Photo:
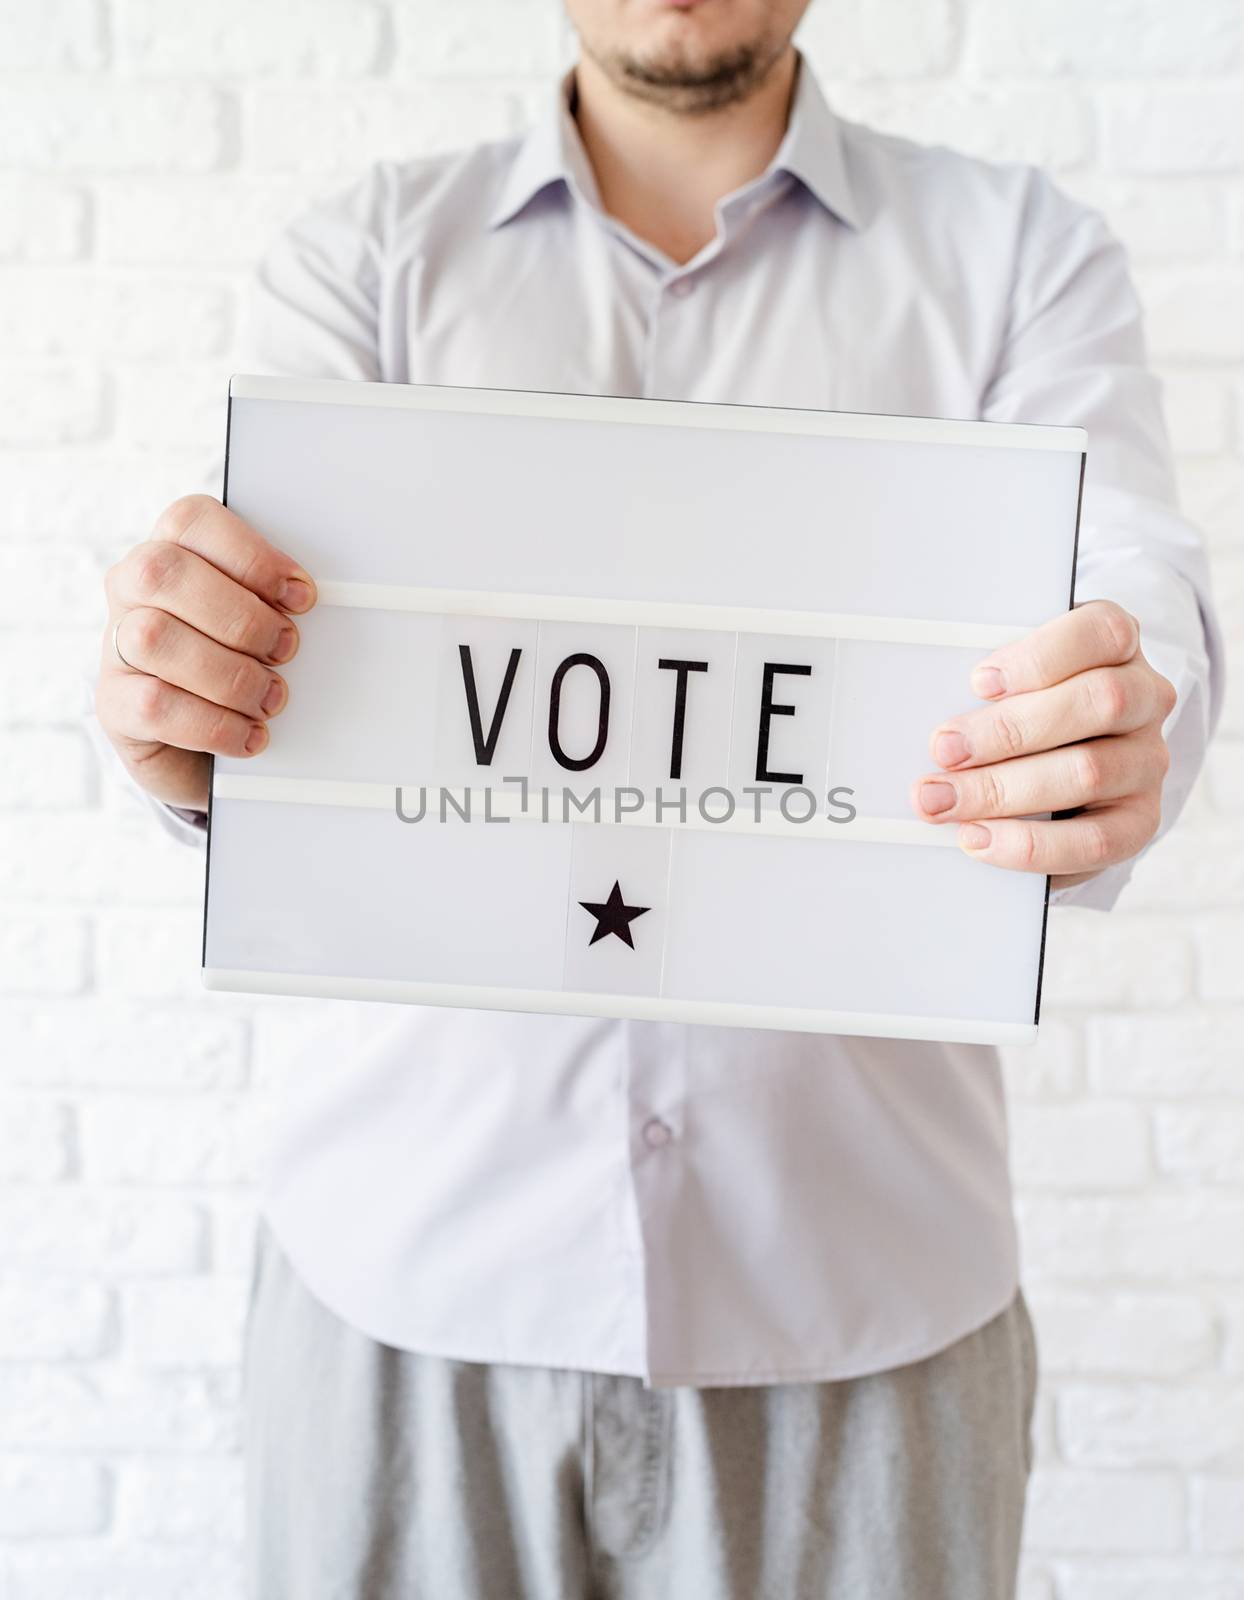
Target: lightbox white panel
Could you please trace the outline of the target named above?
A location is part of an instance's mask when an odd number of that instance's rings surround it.
[[[883,844],[837,842],[818,847],[801,838],[764,837],[738,842],[715,831],[688,830],[673,835],[663,995],[670,1000],[765,1003],[794,1009],[1011,1020],[1031,1013],[1037,984],[1045,884],[1035,875],[986,871],[959,851]]]
[[[1067,606],[1083,435],[1076,429],[871,417],[877,437],[853,437],[851,414],[390,385],[349,385],[391,393],[364,397],[328,382],[238,379],[233,387],[237,436],[229,439],[229,495],[320,578],[545,594],[616,596],[674,601],[1033,625]],[[912,529],[899,564],[878,557],[903,524]],[[486,558],[442,530],[465,527],[488,541]],[[1039,537],[1050,560],[1032,562],[1026,545]],[[633,421],[637,405],[649,411],[650,423]],[[902,471],[894,471],[896,441],[902,445]]]
[[[467,825],[448,812],[446,822],[399,823],[391,810],[217,799],[213,800],[211,881],[212,911],[208,923],[204,962],[211,968],[412,981],[435,984],[469,981],[482,985],[554,990],[562,988],[566,922],[564,887],[570,874],[571,828],[552,824],[523,825],[522,849],[513,849],[510,824]]]
[[[309,567],[321,590],[288,673],[291,698],[260,758],[215,763],[204,949],[205,981],[215,987],[931,1038],[1022,1043],[1036,1032],[1047,881],[986,866],[955,849],[953,831],[917,819],[906,801],[911,780],[927,770],[931,726],[973,703],[966,679],[974,660],[1069,604],[1084,442],[1081,430],[481,391],[243,379],[231,391],[227,503]],[[807,822],[745,797],[760,764],[802,780],[815,809]],[[580,800],[558,816],[557,788],[569,784]]]
[[[970,669],[983,656],[980,650],[921,644],[896,645],[869,640],[842,640],[837,647],[835,709],[829,755],[829,783],[852,785],[860,811],[874,817],[905,818],[911,815],[908,793],[913,779],[937,771],[929,749],[930,734],[938,723],[983,704],[969,686]],[[886,740],[878,741],[877,728],[886,728]]]

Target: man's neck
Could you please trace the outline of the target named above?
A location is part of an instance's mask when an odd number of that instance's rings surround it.
[[[692,114],[671,111],[632,96],[614,84],[594,62],[584,56],[576,66],[576,120],[606,211],[680,264],[692,258],[715,235],[715,203],[764,171],[781,143],[787,122],[798,57],[790,46],[746,100],[711,112]]]

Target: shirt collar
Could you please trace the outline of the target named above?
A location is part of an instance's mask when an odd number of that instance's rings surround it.
[[[784,171],[794,175],[826,209],[852,228],[860,227],[861,213],[849,179],[841,123],[829,107],[805,57],[799,52],[796,82],[787,129],[767,172]],[[572,67],[558,82],[550,105],[520,142],[489,219],[490,228],[510,221],[547,187],[559,182],[599,206],[599,192],[570,107],[575,74]]]

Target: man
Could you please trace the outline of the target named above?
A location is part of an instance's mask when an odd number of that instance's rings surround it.
[[[323,1032],[295,1081],[265,1190],[247,1342],[250,1584],[264,1598],[600,1596],[997,1600],[1014,1593],[1037,1361],[1018,1271],[997,1057],[980,1047],[374,1006],[324,1006]],[[287,231],[259,273],[257,367],[272,372],[1081,424],[1090,430],[1076,608],[986,658],[930,739],[930,771],[913,775],[912,807],[991,869],[1049,873],[1055,901],[1109,908],[1136,858],[1178,814],[1217,714],[1219,645],[1199,539],[1174,510],[1167,443],[1124,256],[1101,219],[1027,165],[985,163],[837,119],[790,41],[807,0],[569,0],[582,55],[527,138],[431,159],[384,164]],[[176,833],[202,839],[209,753],[255,753],[266,746],[316,577],[209,498],[188,497],[112,572],[97,712],[121,759]]]

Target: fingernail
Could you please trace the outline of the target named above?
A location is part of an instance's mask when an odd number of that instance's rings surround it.
[[[970,682],[974,693],[981,698],[993,698],[1005,691],[1005,677],[999,668],[992,666],[979,666],[974,668],[970,676]]]
[[[966,759],[970,753],[969,745],[963,735],[955,730],[938,735],[934,747],[935,758],[942,767],[954,766]]]
[[[312,587],[308,582],[295,578],[283,580],[277,595],[277,603],[288,611],[301,612],[309,608],[313,602],[314,592]]]
[[[943,812],[953,807],[957,797],[953,784],[939,781],[930,781],[920,784],[919,799],[922,810],[930,814]]]
[[[255,724],[252,728],[246,739],[244,748],[247,754],[256,754],[268,743],[268,731],[262,724]]]
[[[969,823],[961,826],[959,830],[957,841],[960,846],[968,850],[979,851],[989,846],[991,839],[991,834],[988,828],[976,823]]]
[[[271,715],[278,710],[285,700],[285,686],[283,680],[278,677],[273,677],[270,681],[269,685],[261,700],[261,710],[267,715]]]
[[[297,631],[291,627],[285,627],[280,630],[275,647],[269,658],[276,662],[283,662],[292,657],[297,646]]]

